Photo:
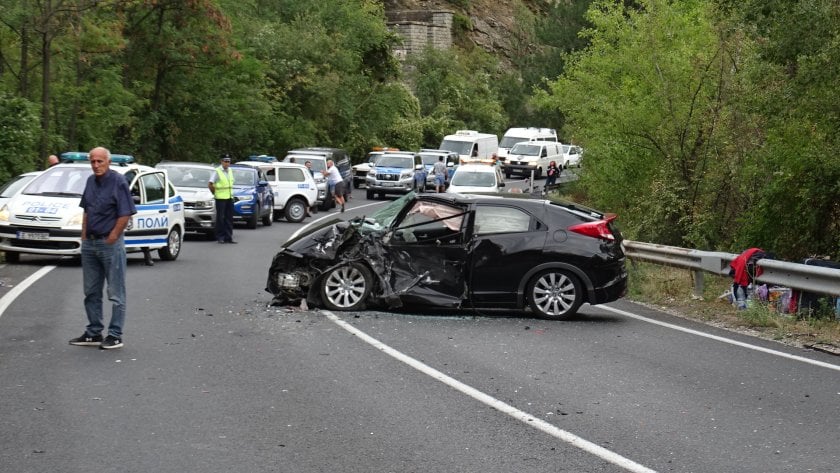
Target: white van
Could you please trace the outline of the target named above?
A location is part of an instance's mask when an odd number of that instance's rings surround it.
[[[88,178],[92,173],[91,165],[79,163],[75,164],[61,164],[50,167],[32,181],[0,210],[0,250],[4,251],[8,262],[18,262],[21,253],[49,255],[79,255],[81,251],[81,231],[83,210],[79,205]],[[115,163],[112,155],[111,169],[123,175],[127,179],[137,212],[131,218],[124,237],[127,252],[141,251],[145,249],[156,250],[162,260],[175,260],[180,252],[185,226],[185,217],[183,199],[169,180],[167,171],[140,165]]]
[[[571,145],[563,145],[563,150],[564,156],[563,167],[568,168],[572,166],[581,167],[581,162],[583,151],[579,146]]]
[[[482,133],[472,130],[459,130],[454,134],[445,136],[442,141],[439,149],[453,151],[459,154],[460,160],[460,164],[477,163],[482,163],[491,164],[493,155],[497,155],[499,149],[498,138],[495,134]]]
[[[516,143],[530,141],[542,141],[559,142],[556,131],[557,130],[550,128],[526,127],[515,127],[507,130],[503,136],[499,145],[498,157],[504,160],[508,155],[510,150]]]
[[[520,142],[516,144],[510,149],[509,154],[504,163],[504,172],[506,177],[510,178],[513,173],[521,174],[530,177],[532,172],[535,179],[542,177],[550,162],[554,161],[558,168],[563,164],[563,153],[562,144],[558,142],[544,141],[530,141],[528,142]]]

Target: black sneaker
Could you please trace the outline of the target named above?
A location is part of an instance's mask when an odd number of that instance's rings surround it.
[[[70,340],[69,343],[70,345],[81,346],[97,346],[101,344],[103,340],[102,335],[98,335],[90,336],[85,333],[81,336]]]
[[[111,349],[115,349],[120,348],[124,346],[123,341],[119,338],[109,335],[100,343],[100,349],[104,349],[106,350]]]

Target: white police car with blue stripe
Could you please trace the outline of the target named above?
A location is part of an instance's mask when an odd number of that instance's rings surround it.
[[[7,262],[17,262],[22,253],[49,255],[79,255],[81,250],[81,229],[83,209],[78,206],[88,178],[92,173],[91,165],[83,163],[69,163],[53,166],[34,179],[16,196],[0,209],[0,250],[5,252]],[[166,171],[142,165],[117,162],[112,158],[111,169],[126,176],[137,211],[130,221],[125,234],[126,251],[157,250],[161,260],[175,260],[180,253],[184,231],[184,210],[183,199],[169,180]]]

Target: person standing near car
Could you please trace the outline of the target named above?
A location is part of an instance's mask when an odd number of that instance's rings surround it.
[[[546,178],[545,185],[546,189],[556,184],[556,181],[559,176],[561,172],[557,165],[555,161],[550,161],[546,171]]]
[[[333,160],[327,160],[326,163],[327,167],[326,176],[328,187],[333,195],[337,206],[340,205],[340,212],[345,212],[345,201],[344,197],[345,193],[345,184],[342,176],[339,170],[334,164]]]
[[[102,349],[115,349],[123,347],[123,329],[126,312],[126,256],[124,232],[136,210],[126,179],[120,174],[110,169],[110,151],[103,147],[97,147],[89,152],[89,159],[93,173],[87,180],[80,204],[83,209],[81,240],[81,262],[83,275],[84,303],[88,324],[83,335],[68,342],[72,345],[83,346],[98,346]],[[106,338],[101,338],[104,329],[102,291],[106,280],[108,297],[113,305]]]
[[[226,154],[221,157],[221,163],[211,175],[207,186],[214,195],[216,211],[216,238],[218,243],[236,243],[233,239],[233,214],[234,210],[233,197],[234,176],[230,168],[231,158]]]
[[[445,192],[446,188],[446,179],[448,172],[446,165],[444,161],[444,156],[439,156],[439,160],[434,165],[432,169],[432,173],[434,176],[435,184],[436,188],[436,192],[440,193]]]

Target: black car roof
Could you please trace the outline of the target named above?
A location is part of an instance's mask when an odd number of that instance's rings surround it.
[[[517,193],[479,194],[434,193],[430,194],[418,194],[418,198],[422,200],[435,200],[448,202],[456,205],[460,204],[465,205],[484,203],[497,203],[504,200],[508,203],[516,203],[519,207],[531,209],[534,212],[543,209],[550,211],[552,208],[565,211],[571,211],[579,215],[585,215],[594,219],[600,219],[604,218],[605,214],[583,205],[568,201],[552,201],[540,198],[533,197],[527,194]]]

